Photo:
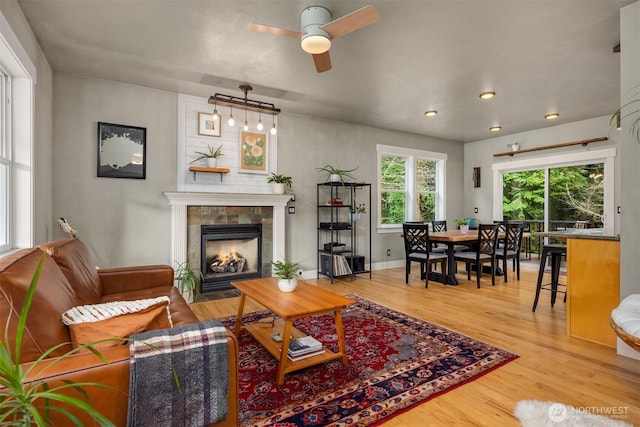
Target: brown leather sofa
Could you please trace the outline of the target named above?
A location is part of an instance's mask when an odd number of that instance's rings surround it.
[[[10,326],[8,335],[11,348],[15,347],[15,329],[22,305],[34,273],[43,253],[47,253],[27,320],[20,362],[27,367],[48,349],[62,343],[66,344],[49,356],[58,356],[71,349],[69,329],[62,323],[61,314],[74,306],[124,300],[133,300],[166,296],[170,298],[169,307],[174,326],[198,322],[197,318],[173,284],[174,272],[170,266],[162,265],[101,269],[96,269],[84,244],[77,239],[66,239],[47,243],[36,248],[19,250],[0,259],[0,331],[4,332],[8,321]],[[49,367],[43,373],[40,368],[35,370],[33,379],[44,379],[53,384],[59,381],[90,382],[105,384],[107,388],[85,387],[92,406],[118,426],[126,426],[129,388],[129,348],[126,344],[101,350],[102,355],[110,362],[106,364],[91,352],[77,353]],[[227,338],[229,358],[229,390],[228,394],[229,410],[226,420],[215,425],[220,426],[238,426],[238,342],[233,334],[227,330]],[[95,421],[87,415],[69,408],[85,425],[96,425]],[[69,425],[69,418],[59,418],[53,412],[54,425]]]

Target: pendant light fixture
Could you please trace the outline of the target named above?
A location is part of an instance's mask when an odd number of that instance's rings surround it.
[[[231,111],[230,118],[228,120],[228,124],[229,126],[233,126],[235,125],[235,121],[233,117],[233,108],[231,105]]]
[[[275,122],[275,115],[273,115],[273,124],[271,129],[270,132],[272,135],[276,135],[277,134],[277,130]]]
[[[219,116],[217,110],[217,104],[214,104],[213,120],[216,121],[220,120],[219,119]]]
[[[264,111],[270,113],[274,116],[273,128],[271,130],[272,135],[276,135],[275,116],[281,112],[280,108],[276,108],[274,104],[265,102],[248,99],[248,92],[254,89],[248,84],[243,84],[238,87],[244,92],[244,98],[218,93],[212,96],[210,96],[208,102],[214,105],[214,115],[217,115],[217,104],[230,107],[231,109],[231,114],[228,122],[229,126],[234,126],[235,122],[233,115],[233,107],[240,108],[245,110],[245,122],[244,120],[245,129],[248,130],[247,111],[258,112],[260,118],[257,127],[258,130],[262,130],[264,126],[261,119],[261,112]]]
[[[247,111],[245,108],[244,118],[244,122],[243,129],[244,131],[248,131],[249,127],[248,128],[247,115]]]
[[[256,128],[258,131],[262,131],[264,127],[264,126],[261,119],[261,112],[259,112],[259,120],[257,125]]]

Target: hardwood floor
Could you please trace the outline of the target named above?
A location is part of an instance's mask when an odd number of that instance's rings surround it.
[[[513,274],[509,274],[509,283],[505,284],[502,277],[496,277],[496,286],[492,288],[490,276],[484,274],[480,289],[476,288],[474,274],[468,282],[464,273],[457,274],[460,285],[456,287],[430,282],[427,290],[417,274],[419,268],[416,263],[408,285],[404,285],[404,268],[374,271],[372,279],[360,276],[354,281],[336,281],[333,285],[325,278],[308,282],[344,295],[355,294],[395,309],[468,335],[519,354],[520,358],[471,382],[430,400],[386,422],[385,427],[442,426],[461,425],[496,426],[518,426],[520,422],[512,415],[517,401],[528,399],[557,401],[599,414],[615,410],[623,421],[640,425],[640,361],[616,355],[615,349],[566,336],[565,307],[560,296],[554,309],[550,307],[550,293],[543,291],[535,314],[531,312],[538,270],[531,268],[523,268],[520,281],[516,281]],[[193,304],[192,308],[202,320],[236,314],[239,297]],[[264,309],[248,298],[244,313]],[[561,282],[566,284],[566,277],[561,277]]]

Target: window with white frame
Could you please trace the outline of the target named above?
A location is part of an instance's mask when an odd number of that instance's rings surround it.
[[[9,230],[10,184],[10,179],[11,163],[9,155],[10,152],[8,144],[9,138],[9,98],[8,94],[9,78],[0,66],[0,252],[10,248]]]
[[[446,154],[384,145],[377,145],[378,165],[378,229],[397,229],[404,221],[420,221],[427,222],[437,219],[444,218],[444,199]]]

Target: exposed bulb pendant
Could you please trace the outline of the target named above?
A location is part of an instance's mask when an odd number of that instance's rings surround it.
[[[259,112],[259,121],[256,127],[258,131],[262,131],[264,127],[261,118],[261,112]]]
[[[273,124],[271,129],[270,132],[272,135],[276,135],[277,134],[277,130],[275,122],[275,115],[273,115]]]
[[[243,129],[244,131],[248,131],[249,127],[248,128],[247,115],[247,111],[245,108],[244,120],[244,124]]]
[[[218,121],[219,117],[217,110],[217,106],[215,103],[214,105],[213,120],[216,121]]]
[[[233,117],[233,108],[231,105],[231,111],[230,118],[228,120],[228,124],[229,126],[233,126],[235,125],[235,121]]]

